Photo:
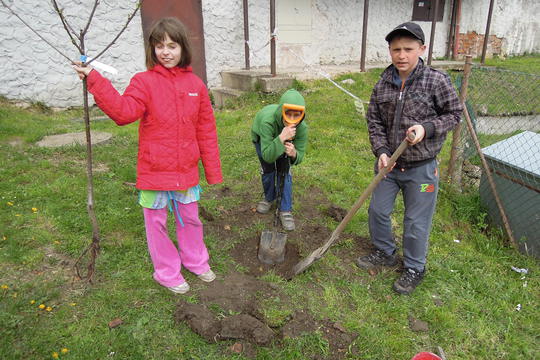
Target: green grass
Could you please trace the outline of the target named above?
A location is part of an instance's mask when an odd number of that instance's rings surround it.
[[[529,55],[510,57],[504,59],[500,58],[496,58],[486,59],[485,66],[491,66],[524,73],[540,75],[540,54],[529,54]]]
[[[487,59],[485,66],[480,66],[476,61],[472,69],[467,90],[467,100],[473,104],[476,115],[482,116],[489,115],[494,116],[527,115],[540,114],[540,63],[540,55],[530,55],[519,57],[511,57],[505,60],[499,59]],[[452,72],[454,78],[463,73]],[[459,87],[462,81],[457,81]]]
[[[73,279],[72,269],[63,266],[63,259],[74,260],[91,240],[91,232],[86,211],[85,149],[77,146],[53,149],[39,148],[33,144],[45,135],[84,130],[81,123],[72,121],[80,112],[41,113],[38,109],[20,110],[2,101],[0,107],[0,271],[0,334],[0,359],[50,359],[55,351],[64,359],[243,359],[226,351],[232,342],[208,344],[185,325],[174,324],[173,314],[178,297],[157,285],[151,278],[152,266],[147,253],[141,210],[136,203],[136,192],[122,182],[134,182],[137,141],[137,125],[118,127],[111,122],[95,122],[92,129],[112,132],[113,141],[94,148],[95,165],[104,170],[95,173],[96,209],[102,236],[102,251],[98,259],[95,284],[87,285]],[[345,235],[325,256],[305,273],[288,283],[271,273],[261,279],[272,282],[291,298],[291,309],[271,298],[263,299],[264,315],[272,325],[282,325],[293,310],[304,308],[316,318],[342,323],[347,331],[359,335],[352,344],[348,358],[375,359],[410,359],[415,353],[443,347],[448,359],[532,359],[540,357],[538,342],[540,266],[537,261],[504,246],[499,232],[487,229],[477,196],[455,194],[443,185],[433,225],[427,277],[420,287],[409,297],[395,295],[390,288],[396,274],[384,272],[374,277],[344,264],[336,252],[355,248]],[[371,180],[373,162],[364,119],[357,118],[352,100],[324,80],[301,83],[307,103],[310,140],[305,162],[295,170],[295,192],[303,195],[312,187],[320,189],[333,204],[348,209]],[[227,108],[216,113],[226,187],[237,193],[260,192],[251,187],[258,176],[258,164],[248,135],[251,121],[259,107],[277,100],[275,95],[248,94]],[[258,349],[257,359],[311,359],[317,356],[334,358],[322,333],[316,332]],[[220,273],[241,269],[223,249],[219,239],[208,237],[206,241],[211,253],[213,267]],[[357,81],[348,89],[367,100],[381,70],[375,70],[364,74],[343,75]],[[221,201],[211,197],[208,189],[201,202],[211,214],[242,205],[238,197],[228,197]],[[364,205],[346,230],[367,238],[367,216]],[[429,332],[413,333],[408,326],[409,316],[428,322]],[[110,331],[107,323],[120,317],[124,324]],[[524,280],[510,266],[530,269]],[[196,287],[186,298],[189,302],[198,302]],[[441,155],[444,164],[450,151],[448,142]],[[402,205],[398,204],[395,216],[399,223],[402,216]],[[241,235],[261,229],[233,229]],[[52,311],[40,310],[38,304],[52,306]],[[62,348],[70,349],[67,354],[60,353]],[[519,303],[522,311],[514,310]]]

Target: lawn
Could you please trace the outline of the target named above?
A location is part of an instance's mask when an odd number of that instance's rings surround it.
[[[367,204],[363,206],[328,253],[302,274],[289,281],[283,280],[284,265],[274,267],[257,264],[256,246],[261,230],[271,227],[271,215],[259,216],[251,211],[261,196],[258,162],[249,135],[251,121],[259,107],[275,101],[278,96],[250,93],[216,113],[225,183],[212,187],[203,182],[202,204],[207,244],[218,280],[208,286],[185,272],[192,289],[187,295],[175,295],[152,281],[152,266],[147,253],[142,216],[134,187],[137,144],[137,124],[117,128],[112,121],[93,121],[93,130],[113,133],[111,141],[94,147],[95,204],[102,237],[102,247],[97,263],[95,281],[91,284],[77,280],[72,265],[92,238],[86,207],[85,147],[75,146],[47,149],[34,145],[46,135],[83,131],[80,109],[53,113],[41,105],[23,110],[2,99],[0,103],[0,326],[0,358],[7,359],[355,359],[409,359],[418,352],[443,349],[448,359],[532,359],[540,357],[538,341],[540,267],[536,259],[521,255],[506,245],[500,230],[489,228],[477,194],[456,194],[443,183],[433,224],[426,279],[411,296],[399,296],[390,289],[399,272],[388,270],[369,274],[355,267],[354,258],[368,251]],[[294,170],[295,208],[298,230],[289,235],[289,261],[299,260],[323,243],[339,223],[333,213],[348,210],[372,179],[373,160],[365,120],[357,117],[352,100],[325,80],[296,83],[306,98],[310,141],[305,161]],[[268,344],[258,345],[242,340],[208,341],[194,332],[186,321],[176,320],[182,305],[204,304],[215,319],[224,320],[247,313],[254,314],[271,328],[274,338]],[[356,82],[347,88],[367,100],[381,70],[367,72],[340,76],[338,80],[350,78]],[[399,241],[403,208],[399,202],[395,214],[395,229]],[[443,176],[449,152],[448,140],[441,154]],[[514,69],[521,58],[512,58],[503,63]],[[121,318],[121,324],[113,328],[108,323]],[[525,275],[511,269],[529,269]]]

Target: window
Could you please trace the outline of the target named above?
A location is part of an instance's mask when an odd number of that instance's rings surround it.
[[[435,0],[414,0],[413,8],[412,21],[432,21],[432,14],[434,10],[435,6]],[[439,0],[438,9],[438,13],[436,19],[437,22],[443,21],[445,0]]]

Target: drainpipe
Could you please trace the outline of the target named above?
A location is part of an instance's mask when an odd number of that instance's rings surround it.
[[[431,65],[432,60],[432,56],[434,39],[436,24],[438,15],[439,1],[440,0],[434,0],[435,5],[432,17],[431,31],[429,48],[427,65]]]
[[[245,44],[244,48],[245,54],[245,68],[246,70],[250,70],[250,63],[249,44],[248,46],[249,40],[249,27],[248,6],[248,0],[243,0],[243,10],[244,30],[244,34]]]
[[[453,41],[455,38],[455,29],[456,11],[457,7],[456,6],[456,0],[452,1],[451,18],[451,22],[450,24],[446,51],[445,56],[448,59],[450,59],[453,45]]]
[[[361,48],[361,60],[360,69],[361,73],[366,71],[365,67],[366,49],[367,30],[368,20],[368,16],[369,0],[364,0],[363,19],[362,41]]]
[[[271,40],[270,44],[271,54],[271,74],[274,78],[276,75],[276,49],[275,36],[272,35],[275,33],[275,0],[270,0],[270,18]]]
[[[456,60],[458,56],[459,37],[460,31],[460,26],[461,10],[462,0],[457,0],[456,14],[455,27],[453,49],[452,60]]]
[[[481,59],[481,64],[484,65],[485,63],[486,53],[487,49],[487,45],[489,41],[489,34],[491,21],[494,2],[494,0],[490,0],[489,10],[488,12],[488,16],[485,33],[483,47]]]

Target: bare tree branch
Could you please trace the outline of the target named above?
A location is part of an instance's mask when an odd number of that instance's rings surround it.
[[[94,5],[90,14],[89,18],[85,27],[81,32],[81,35],[79,36],[83,37],[85,36],[88,30],[94,15],[97,7],[99,3],[99,0],[95,0]],[[82,53],[81,53],[81,54],[85,55]]]
[[[80,37],[74,32],[72,28],[67,21],[63,13],[63,9],[60,9],[58,5],[56,0],[52,0],[52,4],[61,21],[63,26],[71,40],[72,44],[78,49],[81,54],[83,54],[83,52],[79,45],[73,36],[80,40]]]
[[[95,56],[92,56],[92,60],[91,60],[86,63],[87,65],[98,58],[113,45],[116,41],[126,29],[129,24],[141,6],[141,2],[138,2],[136,7],[134,10],[128,18],[126,23],[124,26],[112,41],[99,53]]]
[[[76,35],[74,36],[78,39],[79,37],[76,32],[73,28],[67,21],[67,18],[66,20],[66,24],[67,28],[66,31],[71,32],[71,34]],[[63,9],[61,10],[62,14],[63,14]]]
[[[56,51],[62,56],[68,60],[70,64],[73,63],[72,59],[71,59],[66,55],[59,50],[35,30],[23,19],[15,12],[11,9],[11,7],[7,5],[4,1],[5,0],[0,0],[0,3],[6,8],[16,17],[33,32],[42,40],[46,43]]]

